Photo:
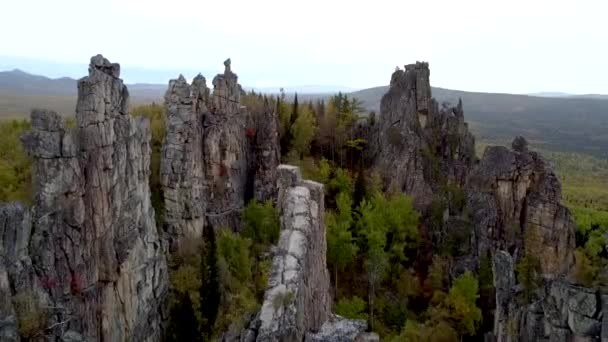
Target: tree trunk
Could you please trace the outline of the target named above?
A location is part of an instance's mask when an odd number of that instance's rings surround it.
[[[338,269],[335,265],[334,270],[335,268],[335,293],[336,301],[338,298]]]
[[[369,290],[370,288],[369,299],[370,319],[370,331],[372,331],[374,330],[374,326],[373,322],[374,318],[373,316],[374,298],[374,288],[373,284],[370,284]]]

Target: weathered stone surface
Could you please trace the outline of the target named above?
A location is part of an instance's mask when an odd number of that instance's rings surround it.
[[[516,261],[525,249],[539,257],[544,278],[552,278],[567,274],[573,263],[574,239],[574,223],[568,210],[561,202],[561,186],[555,174],[540,155],[522,148],[523,152],[511,151],[504,147],[489,147],[478,165],[471,173],[467,186],[467,202],[472,214],[479,255],[483,255],[488,250],[512,250]],[[526,144],[516,139],[515,145],[520,147]]]
[[[505,251],[496,251],[493,264],[494,283],[496,290],[496,307],[494,333],[497,342],[512,341],[542,341],[540,340],[563,342],[575,340],[580,341],[594,341],[600,338],[604,332],[602,328],[602,321],[606,314],[604,298],[600,295],[600,291],[572,285],[563,280],[548,280],[538,292],[539,299],[527,305],[518,294],[513,266],[513,258]]]
[[[493,259],[493,281],[496,292],[496,309],[494,319],[494,335],[497,342],[509,341],[509,306],[512,300],[515,283],[514,266],[512,257],[506,251],[497,251]]]
[[[263,112],[257,121],[257,126],[255,134],[254,161],[255,165],[254,194],[255,199],[259,201],[276,200],[277,193],[277,168],[280,163],[279,124],[278,119],[278,115],[270,105],[267,99],[265,99]]]
[[[278,169],[279,177],[279,192],[284,194],[279,205],[281,212],[281,232],[276,254],[273,259],[269,284],[259,316],[259,328],[257,341],[302,341],[308,331],[318,331],[329,316],[331,308],[331,300],[329,290],[329,277],[325,260],[326,244],[325,238],[323,186],[316,182],[300,180],[298,168],[280,165]]]
[[[20,341],[18,326],[18,318],[13,301],[13,291],[25,293],[28,289],[32,288],[35,275],[29,255],[29,240],[31,225],[31,219],[29,211],[20,204],[5,204],[0,207],[0,341]]]
[[[465,122],[461,102],[455,107],[444,106],[440,109],[436,101],[432,99],[429,78],[430,73],[427,62],[406,65],[405,70],[397,69],[392,75],[389,90],[381,99],[380,117],[369,138],[371,159],[376,169],[382,176],[385,188],[390,191],[405,192],[414,196],[416,206],[420,209],[426,208],[433,199],[440,183],[439,178],[445,178],[463,186],[474,159],[474,139]]]
[[[142,118],[136,119],[127,114],[128,92],[119,77],[120,67],[99,55],[91,59],[88,76],[78,81],[77,128],[72,131],[66,129],[56,113],[36,110],[32,114],[32,130],[23,137],[24,145],[34,160],[34,205],[29,215],[26,210],[14,210],[12,223],[3,225],[2,245],[7,254],[3,257],[14,302],[24,296],[37,308],[46,312],[46,322],[40,322],[40,335],[52,340],[123,341],[156,341],[160,339],[163,324],[161,315],[167,284],[166,260],[156,228],[149,190],[150,133],[148,120]]]
[[[214,88],[208,112],[204,116],[203,133],[204,176],[207,189],[207,223],[216,228],[223,226],[238,230],[240,225],[240,213],[245,204],[248,188],[253,189],[250,173],[250,143],[246,135],[246,129],[251,126],[245,108],[240,105],[241,88],[236,74],[231,71],[230,60],[224,61],[225,69],[224,74],[218,74],[213,80]]]
[[[356,320],[346,319],[340,316],[332,315],[322,326],[318,333],[307,333],[305,337],[305,342],[334,342],[371,341],[379,341],[378,335],[374,333],[366,333],[367,323],[365,320]]]
[[[206,202],[204,184],[203,129],[202,122],[203,114],[207,111],[205,102],[209,92],[206,86],[204,77],[199,74],[193,81],[192,87],[188,84],[183,76],[169,82],[169,86],[165,96],[165,104],[167,111],[166,122],[166,136],[163,143],[161,163],[161,183],[163,187],[164,207],[164,228],[172,251],[176,251],[189,242],[195,241],[201,237],[205,219],[205,206]]]

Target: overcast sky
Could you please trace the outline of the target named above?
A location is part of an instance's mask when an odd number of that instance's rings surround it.
[[[361,88],[387,84],[395,67],[419,60],[430,61],[432,86],[474,91],[522,93],[545,91],[559,91],[573,93],[608,93],[608,1],[510,0],[385,1],[279,0],[121,0],[99,1],[77,0],[5,0],[0,6],[0,55],[24,57],[66,63],[87,63],[91,55],[101,53],[112,61],[127,66],[163,70],[201,70],[208,76],[223,70],[222,62],[227,56],[232,58],[233,70],[239,74],[241,84],[258,87],[300,85],[337,85]],[[132,82],[157,81],[142,79],[130,79],[125,67],[124,78]]]

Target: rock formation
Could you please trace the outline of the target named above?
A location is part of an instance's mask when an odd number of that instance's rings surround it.
[[[470,210],[472,224],[474,228],[472,249],[468,257],[473,259],[493,254],[494,284],[496,291],[496,306],[494,332],[497,341],[535,341],[542,340],[559,341],[582,340],[599,338],[601,329],[603,298],[598,291],[572,285],[565,280],[573,265],[573,253],[575,248],[574,223],[568,210],[561,202],[561,186],[555,174],[540,155],[527,149],[527,140],[518,136],[513,142],[511,151],[505,147],[488,147],[479,164],[472,170],[467,185],[467,206]],[[530,303],[523,295],[523,285],[519,284],[515,276],[515,264],[526,254],[531,255],[540,262],[541,285],[535,292],[535,299]]]
[[[497,305],[494,331],[497,342],[522,341],[553,341],[557,342],[576,341],[604,341],[608,336],[608,326],[606,322],[606,317],[608,305],[608,296],[599,290],[576,286],[560,279],[546,281],[539,291],[539,299],[529,304],[523,304],[518,299],[521,288],[515,285],[515,276],[513,268],[513,258],[505,251],[498,251],[494,257],[494,277]]]
[[[377,335],[363,333],[368,325],[364,321],[348,320],[331,314],[331,305],[329,275],[326,264],[326,249],[324,215],[324,196],[323,185],[315,182],[301,179],[300,172],[296,166],[280,165],[277,170],[278,178],[278,204],[281,214],[281,232],[278,244],[275,250],[268,284],[261,310],[248,328],[237,337],[233,336],[226,341],[353,341],[357,338],[369,337],[372,342]]]
[[[255,124],[244,106],[240,105],[241,88],[236,74],[232,72],[230,58],[224,62],[225,72],[213,78],[214,91],[210,94],[203,77],[198,75],[190,86],[183,77],[170,81],[165,100],[167,111],[167,135],[163,145],[162,167],[161,172],[165,203],[165,228],[174,250],[180,245],[179,240],[191,237],[200,237],[205,224],[215,228],[226,226],[236,231],[240,230],[240,213],[247,201],[253,198],[260,200],[274,200],[276,195],[276,171],[280,158],[278,143],[278,116],[267,102],[264,111]]]
[[[413,196],[417,207],[423,209],[432,201],[441,178],[454,181],[460,185],[464,184],[470,167],[474,159],[474,138],[469,132],[465,122],[461,103],[456,107],[443,106],[440,110],[436,101],[432,98],[429,77],[430,73],[427,62],[405,65],[405,70],[397,69],[392,75],[389,90],[382,98],[380,109],[381,113],[370,143],[371,159],[376,169],[381,174],[386,189],[390,191],[405,192]]]
[[[302,181],[296,167],[280,166],[278,170],[279,176],[279,187],[283,195],[279,203],[281,214],[281,232],[276,254],[273,259],[269,284],[259,316],[260,324],[257,341],[302,341],[307,331],[317,331],[331,312],[331,301],[329,289],[329,276],[325,259],[326,243],[325,239],[323,185],[310,181]]]
[[[561,202],[561,186],[556,175],[539,154],[527,150],[525,139],[518,137],[513,144],[513,151],[503,147],[489,147],[485,152],[479,164],[471,173],[467,186],[467,200],[475,232],[478,255],[484,255],[485,251],[509,250],[517,261],[526,251],[537,256],[541,263],[541,269],[544,277],[553,278],[567,274],[573,263],[573,252],[575,248],[574,224],[569,211]]]
[[[193,86],[189,85],[183,76],[169,82],[169,86],[165,96],[165,105],[167,109],[166,122],[166,135],[163,143],[161,163],[161,183],[163,187],[164,207],[164,227],[172,251],[176,251],[188,241],[194,241],[201,237],[205,219],[205,207],[206,202],[204,184],[203,130],[202,123],[209,92],[204,78],[199,74],[193,81]]]
[[[249,141],[246,135],[246,130],[250,124],[245,110],[240,104],[241,87],[237,82],[237,75],[231,71],[230,58],[224,62],[225,68],[224,74],[218,74],[213,80],[213,93],[210,101],[209,110],[204,116],[203,132],[204,175],[207,188],[207,208],[206,213],[207,221],[212,227],[217,228],[223,226],[238,230],[240,223],[240,213],[246,202],[246,194],[252,180],[249,176],[250,150]]]
[[[254,185],[254,198],[259,201],[275,200],[277,195],[277,168],[280,163],[279,124],[277,114],[269,103],[265,98],[262,114],[257,120],[255,136],[254,157],[255,168]]]
[[[76,109],[77,129],[67,130],[58,114],[37,109],[32,112],[32,131],[23,137],[24,145],[34,159],[34,205],[31,211],[14,205],[5,206],[1,211],[7,219],[2,222],[1,244],[5,271],[0,267],[0,291],[6,291],[7,277],[11,296],[0,299],[0,315],[11,310],[3,309],[12,306],[18,321],[21,334],[37,339],[72,341],[88,340],[111,341],[155,341],[160,339],[163,325],[161,313],[167,288],[166,260],[156,228],[149,190],[150,133],[148,120],[128,115],[128,92],[119,76],[121,67],[98,55],[90,59],[89,76],[78,81],[78,100]],[[0,326],[0,336],[11,335],[10,329]]]

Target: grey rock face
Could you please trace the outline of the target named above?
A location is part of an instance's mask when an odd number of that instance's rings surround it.
[[[207,187],[207,223],[216,228],[223,226],[238,230],[240,223],[240,213],[245,203],[246,192],[251,180],[249,167],[251,155],[250,150],[250,143],[246,135],[246,130],[250,125],[245,109],[240,104],[241,87],[238,83],[237,75],[231,72],[230,60],[225,61],[225,74],[218,74],[213,80],[214,89],[208,111],[204,116],[203,133],[204,176]]]
[[[163,143],[161,163],[161,181],[163,188],[165,216],[164,228],[172,251],[179,249],[189,241],[194,241],[201,237],[205,219],[205,206],[203,140],[203,131],[202,122],[203,114],[207,111],[205,103],[209,92],[206,86],[204,77],[200,75],[195,78],[191,87],[181,74],[178,79],[170,81],[168,89],[165,95],[165,105],[167,109],[166,124],[166,135]]]
[[[518,300],[513,269],[513,261],[510,255],[504,251],[498,251],[494,257],[494,281],[496,288],[497,307],[496,311],[494,332],[497,342],[514,341],[554,341],[558,342],[575,341],[597,341],[605,332],[602,326],[603,317],[607,314],[605,298],[596,290],[575,286],[562,280],[550,280],[546,282],[537,301],[530,304],[521,304]]]
[[[430,73],[427,62],[406,65],[405,70],[398,69],[393,73],[388,91],[381,100],[380,117],[371,138],[370,150],[375,168],[380,172],[385,186],[389,191],[404,192],[414,196],[416,206],[421,209],[425,208],[432,200],[439,178],[443,177],[456,182],[461,185],[465,182],[469,168],[474,160],[474,138],[469,132],[465,122],[461,102],[455,107],[444,106],[440,109],[436,101],[432,99],[429,78]]]
[[[323,188],[321,184],[310,181],[302,181],[299,177],[299,170],[293,167],[280,165],[278,171],[280,180],[291,181],[279,183],[280,193],[284,194],[280,203],[282,228],[276,254],[273,259],[269,284],[259,316],[259,328],[257,341],[302,341],[307,331],[318,331],[330,315],[331,303],[329,292],[329,277],[325,259],[326,245],[325,238]]]
[[[493,281],[496,292],[496,308],[494,320],[494,334],[497,342],[504,342],[509,341],[509,319],[510,305],[513,298],[513,290],[515,283],[514,265],[511,255],[504,251],[497,251],[493,258]]]
[[[215,229],[224,226],[238,231],[240,224],[240,214],[247,199],[253,197],[253,181],[255,174],[252,168],[253,153],[252,149],[256,132],[245,108],[240,104],[241,88],[236,74],[232,72],[229,58],[225,63],[225,72],[216,76],[213,80],[214,91],[211,95],[203,76],[197,75],[190,86],[182,76],[175,80],[171,80],[165,98],[167,110],[167,135],[164,142],[161,164],[161,174],[164,193],[166,218],[165,227],[173,252],[183,244],[179,241],[187,241],[201,236],[204,224]],[[273,164],[274,153],[265,153],[273,142],[273,133],[278,129],[270,123],[261,127],[256,142],[261,155],[257,160],[259,167],[259,189],[270,191],[260,193],[265,198],[273,195],[273,187],[267,184],[276,180],[276,165],[271,170],[265,169]]]
[[[522,254],[525,248],[539,257],[544,278],[552,278],[567,274],[573,263],[574,239],[574,223],[568,210],[561,202],[561,186],[554,172],[536,152],[523,152],[511,151],[504,147],[491,147],[486,150],[480,163],[471,173],[467,186],[467,201],[472,213],[472,219],[480,256],[487,250],[512,250],[516,261]]]
[[[255,199],[259,201],[275,200],[277,195],[277,168],[280,163],[279,127],[278,116],[274,109],[269,105],[268,100],[265,100],[263,114],[258,120],[255,138],[255,142],[254,161],[255,165],[254,194]]]
[[[35,276],[28,248],[31,225],[30,211],[19,204],[7,204],[0,206],[0,341],[20,341],[18,325],[18,318],[13,299],[13,290],[10,285],[15,284],[15,292],[27,291],[32,288]]]
[[[78,127],[72,131],[66,129],[56,113],[38,110],[32,112],[32,130],[23,137],[24,145],[34,159],[34,185],[36,190],[31,215],[24,210],[13,213],[15,220],[3,226],[3,249],[9,251],[5,257],[13,304],[26,297],[32,307],[45,311],[45,322],[41,322],[42,335],[54,340],[156,341],[161,339],[162,321],[161,314],[168,283],[165,258],[156,228],[149,190],[150,133],[148,120],[142,118],[136,119],[127,114],[128,92],[119,77],[120,67],[99,55],[90,59],[89,76],[80,80],[76,116]]]
[[[367,322],[364,320],[356,320],[346,319],[340,316],[332,315],[322,326],[318,333],[307,333],[305,339],[306,342],[342,342],[363,341],[367,341],[371,342],[375,341],[379,341],[379,336],[374,333],[365,333],[367,326]]]

